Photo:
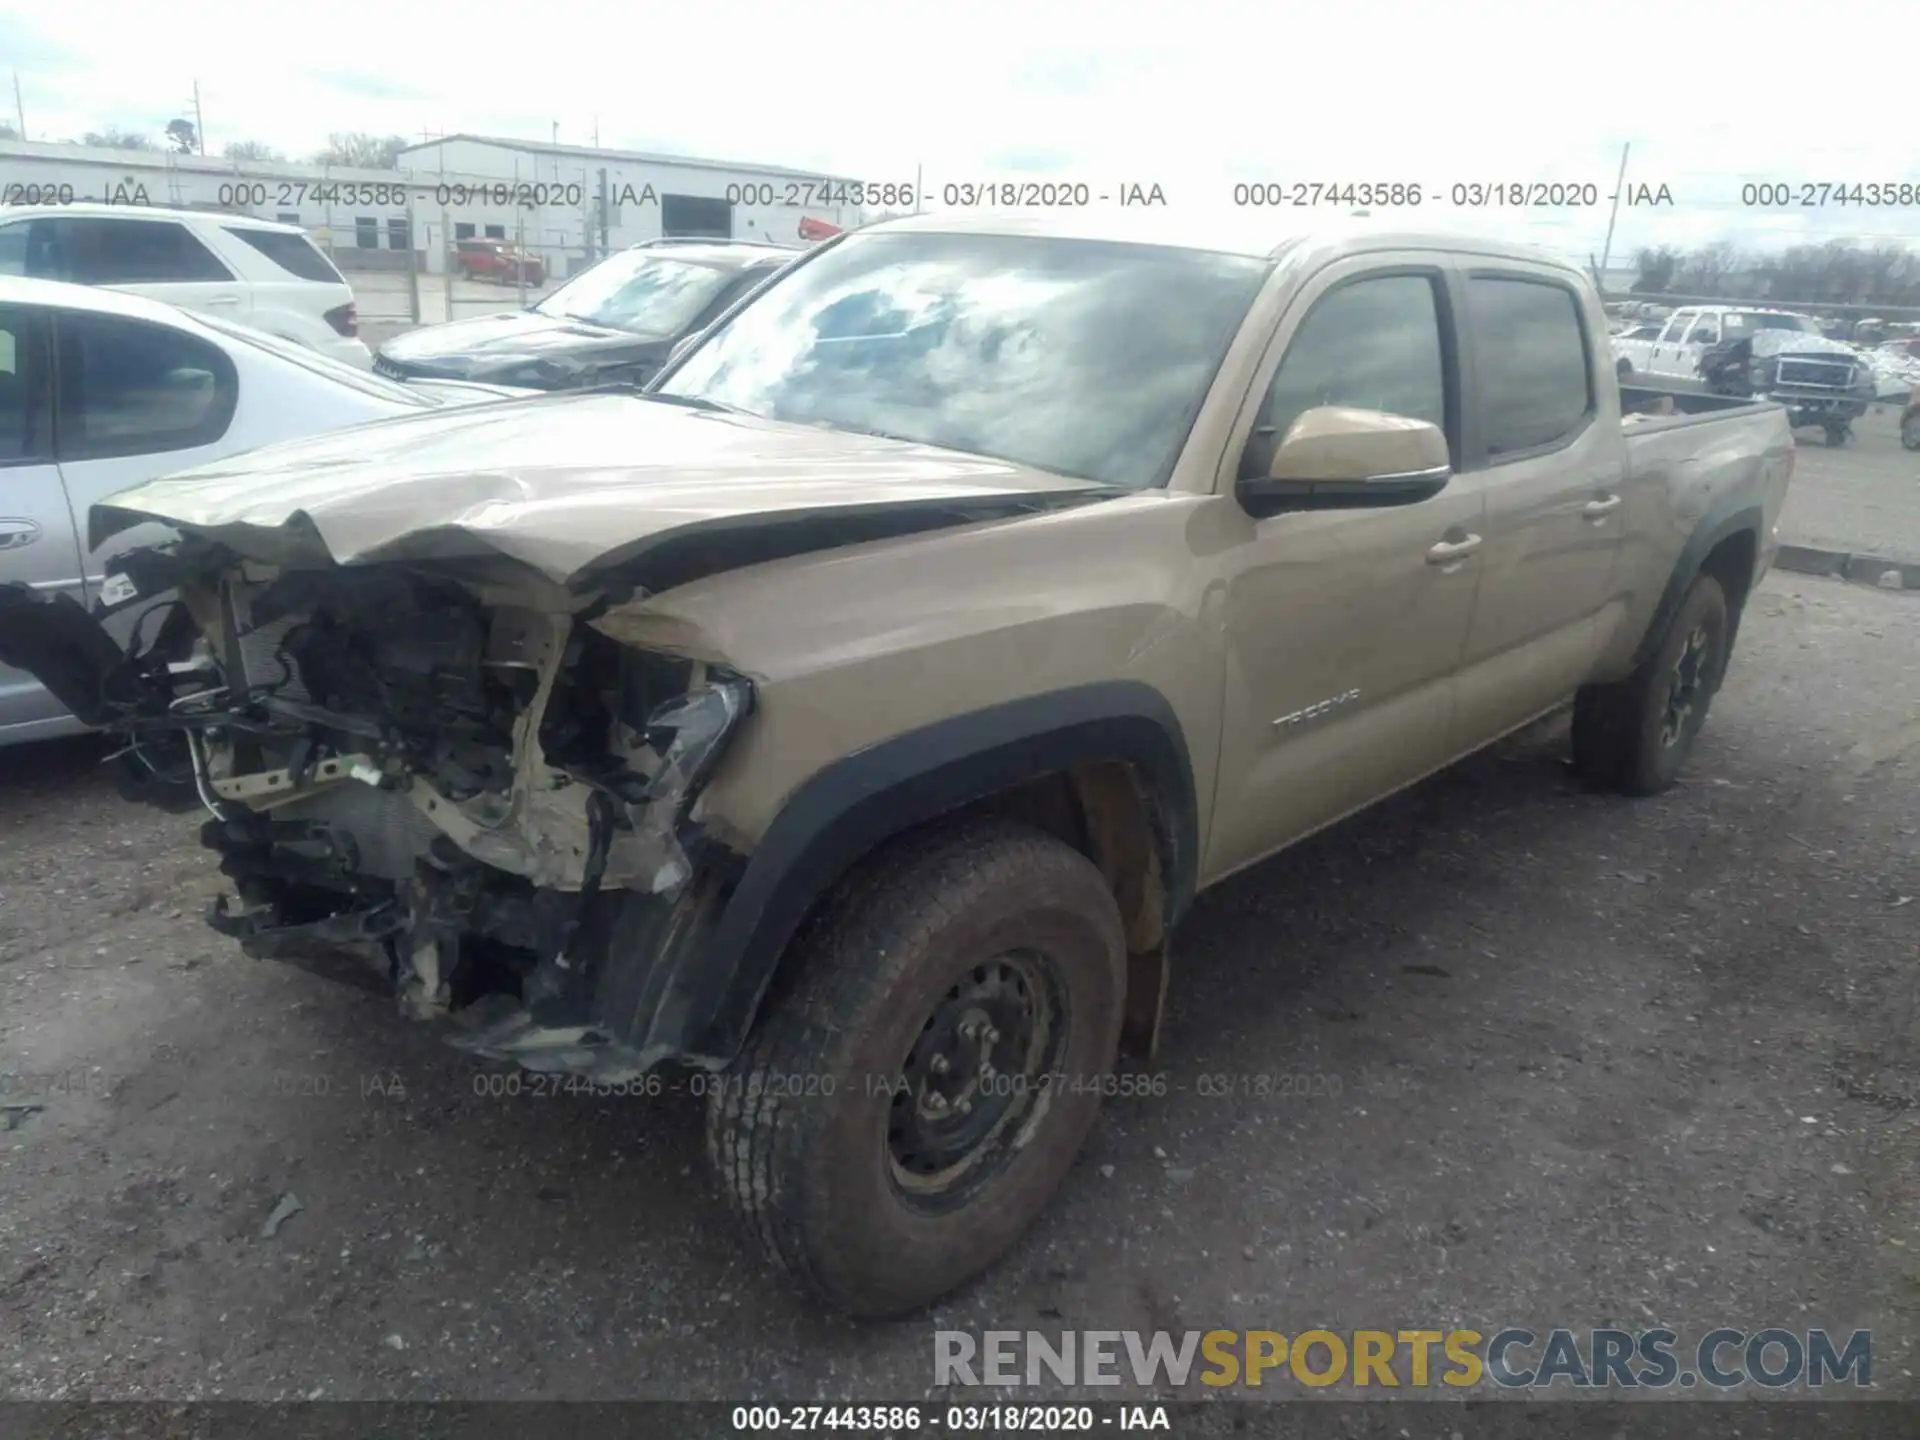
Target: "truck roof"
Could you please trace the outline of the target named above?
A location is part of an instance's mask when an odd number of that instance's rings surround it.
[[[1208,218],[1173,209],[1118,210],[1114,207],[1086,207],[1046,211],[954,210],[883,220],[862,228],[863,232],[886,231],[1044,236],[1158,245],[1270,259],[1303,247],[1330,250],[1443,250],[1550,266],[1584,276],[1577,266],[1541,247],[1471,236],[1397,229],[1376,220],[1339,216],[1290,227],[1270,210],[1236,209]]]
[[[7,206],[0,214],[0,219],[33,218],[47,216],[106,218],[123,220],[201,221],[236,227],[289,234],[306,234],[302,226],[263,219],[242,213],[219,209],[187,209],[154,207],[127,203],[77,202],[70,204]]]

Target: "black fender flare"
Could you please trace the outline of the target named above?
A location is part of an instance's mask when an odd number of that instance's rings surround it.
[[[1141,681],[1111,681],[1043,693],[941,720],[845,756],[816,773],[788,799],[749,858],[704,944],[682,951],[669,992],[677,992],[681,1033],[672,1047],[704,1064],[729,1063],[743,1045],[791,938],[814,905],[860,858],[894,835],[1034,778],[1088,763],[1119,762],[1135,767],[1150,795],[1171,927],[1193,897],[1198,867],[1198,815],[1190,753],[1177,717],[1162,693]]]
[[[1685,544],[1664,589],[1651,620],[1633,656],[1633,668],[1637,670],[1658,650],[1683,599],[1698,577],[1709,555],[1728,538],[1744,532],[1753,534],[1757,566],[1765,522],[1763,510],[1742,491],[1727,497],[1704,513]],[[1737,629],[1740,616],[1736,613],[1729,616],[1729,649]]]

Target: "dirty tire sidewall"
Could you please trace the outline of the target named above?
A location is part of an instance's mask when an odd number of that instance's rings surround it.
[[[1901,435],[1903,447],[1911,451],[1920,451],[1920,414],[1906,418],[1902,426]]]
[[[1097,1078],[1113,1071],[1126,984],[1123,929],[1111,891],[1092,863],[1060,841],[1023,825],[990,821],[914,837],[870,866],[836,897],[790,959],[801,968],[797,985],[762,1022],[734,1081],[762,1084],[756,1135],[743,1136],[724,1111],[747,1108],[724,1096],[710,1115],[710,1142],[738,1206],[748,1211],[773,1255],[824,1303],[854,1316],[898,1315],[921,1307],[983,1272],[1021,1238],[1061,1183],[1101,1106]],[[1054,1070],[1096,1082],[1079,1088],[1055,1083],[1024,1120],[1027,1141],[984,1188],[953,1210],[933,1214],[912,1205],[894,1187],[887,1142],[888,1084],[946,990],[968,970],[1010,950],[1044,954],[1066,1002],[1056,1020],[1067,1029]],[[833,1088],[833,1094],[768,1096],[767,1084],[795,1088],[783,1075]]]
[[[1729,615],[1724,592],[1715,577],[1704,575],[1697,578],[1679,607],[1661,645],[1637,688],[1637,729],[1621,772],[1622,783],[1631,793],[1652,794],[1669,786],[1684,766],[1727,669],[1728,658]],[[1661,746],[1671,670],[1694,630],[1705,625],[1710,649],[1705,693],[1696,703],[1675,745]]]

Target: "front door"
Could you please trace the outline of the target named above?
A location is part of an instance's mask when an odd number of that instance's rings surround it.
[[[1208,880],[1241,867],[1446,763],[1454,676],[1470,622],[1479,562],[1481,499],[1473,489],[1451,486],[1429,501],[1398,508],[1286,513],[1254,520],[1230,497],[1239,542],[1229,562],[1224,599],[1227,669],[1219,779],[1203,869]],[[1459,384],[1452,312],[1441,270],[1428,255],[1358,257],[1332,265],[1307,285],[1279,326],[1253,399],[1252,433],[1238,462],[1239,474],[1264,474],[1272,448],[1302,412],[1320,405],[1343,405],[1407,415],[1441,425],[1457,452]]]

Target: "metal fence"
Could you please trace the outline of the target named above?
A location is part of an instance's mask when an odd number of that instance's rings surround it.
[[[308,227],[308,234],[354,288],[363,337],[372,345],[408,329],[524,307],[534,303],[601,258],[598,248],[583,242],[580,232],[552,226],[492,225],[454,221],[446,212],[415,209],[403,219],[395,217],[374,225]],[[510,274],[489,274],[484,265],[460,258],[460,240],[493,240],[528,258]]]

